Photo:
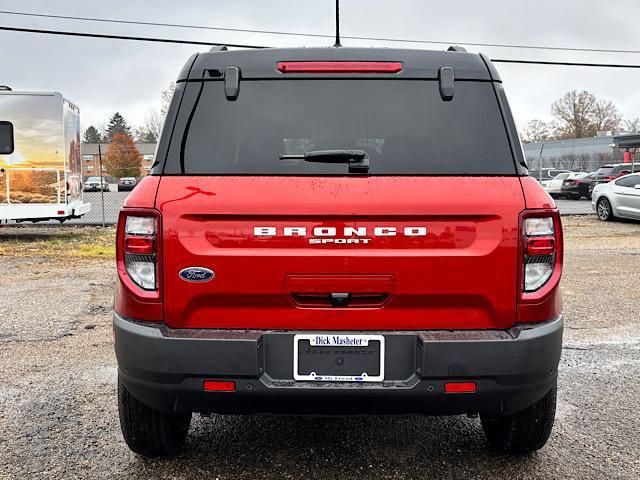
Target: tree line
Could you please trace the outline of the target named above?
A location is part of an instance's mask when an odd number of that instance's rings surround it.
[[[91,124],[84,132],[82,140],[86,143],[109,143],[103,158],[104,169],[107,174],[118,178],[127,177],[138,177],[142,171],[142,156],[136,147],[134,142],[145,143],[157,143],[161,130],[176,84],[172,82],[167,89],[161,92],[161,105],[160,110],[154,109],[149,110],[145,116],[145,122],[143,126],[132,129],[121,113],[115,112],[110,118],[106,126],[97,128]]]
[[[156,143],[160,136],[161,130],[175,87],[175,83],[171,82],[167,89],[161,91],[161,104],[160,109],[152,108],[146,112],[143,126],[131,127],[120,112],[115,112],[109,119],[106,126],[97,126],[91,125],[84,130],[83,141],[86,143],[109,143],[113,141],[115,134],[123,134],[131,137],[133,141],[140,143]]]
[[[551,104],[552,121],[547,122],[537,119],[527,122],[521,132],[522,141],[526,143],[555,140],[595,137],[599,132],[626,133],[640,133],[640,118],[624,119],[617,108],[610,100],[600,99],[590,92],[572,90]]]

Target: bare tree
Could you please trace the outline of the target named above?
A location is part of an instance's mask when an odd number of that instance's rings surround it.
[[[160,114],[163,119],[166,117],[169,108],[176,86],[175,82],[170,82],[169,86],[161,92],[161,105]]]
[[[596,133],[593,130],[593,115],[597,101],[594,95],[586,91],[579,92],[573,90],[554,102],[551,108],[551,112],[557,121],[556,137],[561,138],[579,138],[592,136]]]
[[[544,141],[550,139],[552,133],[548,123],[537,119],[527,122],[522,132],[522,138],[523,142],[528,143],[532,143]]]
[[[640,118],[637,117],[633,118],[624,120],[622,128],[624,132],[632,134],[635,134],[640,133]]]
[[[596,129],[596,133],[600,131],[608,131],[617,132],[620,127],[622,117],[617,108],[612,102],[605,100],[597,100],[595,107],[593,117]]]
[[[617,131],[620,125],[621,117],[616,107],[612,102],[598,99],[591,92],[573,90],[554,102],[551,108],[551,113],[555,117],[557,124],[555,136],[562,139],[592,137],[600,131],[606,130]]]
[[[160,136],[164,121],[164,116],[161,116],[157,109],[153,108],[147,111],[145,115],[145,121],[144,128],[153,135],[155,139],[154,141],[158,140]]]

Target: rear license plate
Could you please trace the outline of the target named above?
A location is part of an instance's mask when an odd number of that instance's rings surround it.
[[[381,382],[384,378],[384,337],[380,335],[338,335],[330,334],[298,334],[294,336],[294,349],[293,364],[294,379],[298,381],[372,382]]]

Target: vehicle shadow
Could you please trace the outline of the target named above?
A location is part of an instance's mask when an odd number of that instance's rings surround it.
[[[181,478],[349,478],[475,478],[479,473],[484,478],[515,478],[539,463],[539,454],[521,457],[513,457],[492,452],[486,446],[479,420],[461,417],[298,417],[234,416],[214,416],[206,418],[194,418],[185,452],[173,458],[145,460],[141,458],[131,464],[128,473],[145,476],[152,472],[157,477],[179,473]]]

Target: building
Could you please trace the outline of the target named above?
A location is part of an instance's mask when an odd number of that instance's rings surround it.
[[[523,144],[523,148],[528,165],[531,169],[544,168],[552,168],[581,169],[593,171],[603,164],[618,161],[622,162],[622,153],[613,151],[613,137],[607,135],[597,137],[548,141]]]
[[[99,163],[99,157],[98,144],[90,143],[83,143],[81,148],[82,152],[82,169],[84,177],[91,176],[95,176],[100,175]],[[150,173],[151,167],[155,160],[156,143],[135,143],[136,147],[142,156],[142,175],[146,175]],[[102,152],[103,160],[109,146],[109,143],[102,143],[100,146]]]
[[[592,171],[607,163],[638,163],[640,159],[640,135],[623,134],[614,136],[606,135],[588,138],[557,140],[522,144],[525,156],[530,169],[549,168],[558,168],[562,169]]]

